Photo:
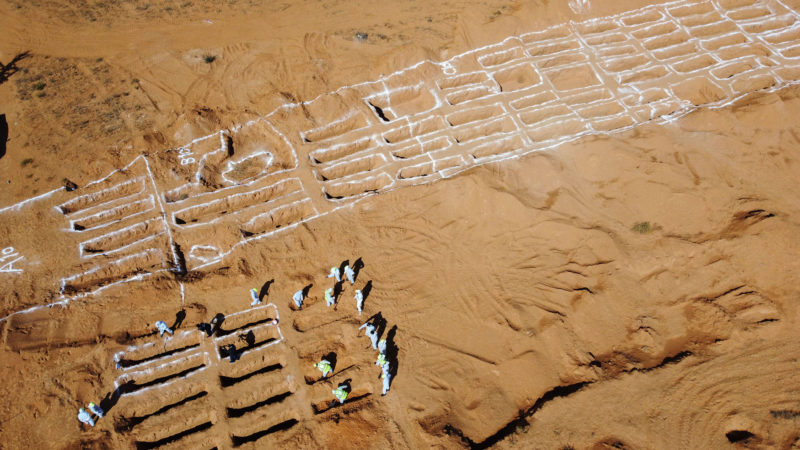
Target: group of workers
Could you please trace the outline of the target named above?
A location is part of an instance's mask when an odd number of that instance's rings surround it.
[[[389,390],[391,381],[390,364],[386,356],[387,343],[386,339],[379,339],[379,336],[376,325],[370,321],[367,321],[358,328],[360,329],[365,329],[365,335],[370,338],[373,349],[378,351],[378,356],[375,364],[379,366],[381,370],[380,378],[382,379],[382,396],[385,396]]]
[[[370,338],[373,349],[378,351],[378,356],[375,364],[379,366],[381,370],[380,378],[382,379],[382,396],[386,395],[390,388],[391,380],[391,367],[390,362],[387,357],[387,339],[379,339],[379,334],[376,326],[372,321],[368,321],[359,327],[359,330],[365,329],[365,335]],[[341,405],[347,398],[350,392],[350,386],[348,382],[339,385],[331,392]],[[322,372],[322,378],[327,378],[333,371],[331,363],[328,359],[322,359],[312,365]]]
[[[327,288],[324,292],[324,298],[327,306],[332,306],[336,304],[336,286]],[[302,309],[305,298],[305,290],[301,289],[294,293],[292,300],[297,309]],[[354,269],[347,263],[343,269],[345,277],[351,285],[355,285],[355,279],[356,275]],[[356,289],[354,297],[356,301],[356,307],[360,315],[363,311],[364,299],[364,294],[360,289]],[[339,267],[333,266],[326,278],[333,278],[337,284],[342,283],[342,276]]]
[[[387,343],[386,339],[380,339],[376,324],[369,320],[360,326],[359,330],[364,329],[366,335],[370,340],[373,349],[378,351],[378,357],[375,364],[381,368],[381,378],[383,383],[382,396],[386,395],[390,388],[391,380],[391,366],[386,354]],[[342,271],[336,266],[332,266],[326,278],[333,278],[337,284],[342,282],[342,272],[351,285],[355,285],[355,271],[346,263]],[[351,388],[348,381],[338,385],[332,392],[335,398],[334,405],[337,400],[340,404],[344,403],[350,394]],[[332,362],[324,358],[312,365],[322,373],[322,379],[333,373]],[[327,288],[324,292],[324,296],[327,306],[336,305],[335,286]],[[364,295],[360,289],[355,289],[356,306],[360,315],[363,311]],[[302,308],[304,294],[302,290],[294,294],[293,300],[298,309]]]
[[[378,357],[376,363],[381,369],[380,377],[383,381],[383,396],[389,391],[391,376],[390,371],[390,364],[386,356],[387,339],[380,339],[376,325],[370,321],[366,321],[359,329],[365,329],[365,335],[370,338],[373,349],[378,351]],[[342,282],[342,272],[351,285],[355,285],[356,274],[353,268],[346,263],[342,271],[336,266],[332,267],[326,278],[333,278],[337,285]],[[84,408],[79,409],[78,420],[93,427],[96,423],[91,413],[95,414],[98,419],[104,417],[104,411],[94,403],[89,403],[88,411]],[[351,390],[349,381],[338,385],[332,392],[335,397],[340,403],[344,403]],[[313,365],[322,372],[322,377],[325,378],[334,371],[330,361],[322,359]],[[325,289],[324,296],[327,306],[336,305],[335,286]],[[164,321],[160,320],[154,323],[160,337],[167,333],[173,336],[173,331]],[[305,296],[305,292],[303,288],[294,294],[292,299],[297,309],[302,309]],[[364,295],[361,289],[355,289],[356,307],[360,315],[363,311],[364,301]],[[262,303],[258,289],[254,288],[250,290],[251,301],[250,306],[256,306]],[[215,323],[219,319],[215,317],[210,324],[204,323],[197,327],[207,332],[210,336],[213,332]],[[233,363],[236,358],[236,347],[232,345],[225,348]],[[119,361],[116,368],[120,368]],[[277,319],[272,322],[277,323]]]

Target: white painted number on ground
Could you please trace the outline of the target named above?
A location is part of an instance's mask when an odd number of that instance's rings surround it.
[[[12,247],[7,247],[0,250],[0,272],[13,272],[20,273],[24,271],[14,267],[14,264],[25,258],[22,256]]]
[[[187,165],[195,163],[196,159],[190,155],[194,155],[191,152],[188,148],[181,148],[179,151],[179,158],[181,162],[181,165]]]

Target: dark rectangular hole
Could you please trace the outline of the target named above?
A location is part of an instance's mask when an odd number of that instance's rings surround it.
[[[367,393],[357,396],[352,396],[347,398],[343,404],[337,401],[327,404],[322,408],[320,408],[316,405],[312,405],[312,410],[313,408],[315,414],[321,414],[332,409],[347,405],[349,404],[367,397],[371,395],[368,391]]]
[[[254,404],[250,406],[242,408],[226,408],[228,417],[233,418],[240,417],[246,413],[254,411],[259,408],[265,406],[281,402],[293,394],[289,391],[276,395],[265,400]]]
[[[238,347],[236,351],[240,357],[243,352],[257,348],[265,345],[275,341],[275,338],[269,338],[263,341],[257,342],[256,341],[253,345],[249,345],[239,348]],[[224,347],[218,347],[218,351],[220,358],[226,358],[230,356],[226,348]]]
[[[265,436],[276,432],[288,430],[297,424],[299,420],[291,419],[273,426],[265,430],[260,431],[250,435],[241,437],[239,436],[232,436],[233,447],[238,447],[244,444],[256,441]]]
[[[135,443],[138,450],[147,450],[155,448],[177,441],[182,438],[191,434],[203,431],[209,428],[213,425],[211,421],[205,423],[166,438],[153,442],[139,441]]]
[[[191,396],[169,405],[165,406],[153,413],[138,417],[129,417],[131,418],[122,417],[117,420],[114,425],[116,431],[122,433],[129,432],[131,429],[150,417],[165,413],[169,410],[206,396],[207,392],[203,391]]]
[[[228,387],[245,380],[250,378],[256,375],[270,372],[275,370],[279,370],[283,367],[280,363],[276,363],[262,368],[258,370],[245,375],[240,377],[230,377],[220,376],[220,382],[222,387]]]
[[[144,384],[138,385],[134,383],[126,384],[120,386],[121,393],[130,393],[151,386],[163,383],[172,379],[188,375],[190,373],[200,369],[206,365],[201,364],[200,365],[186,369],[186,370],[170,375],[160,378],[154,380]]]
[[[162,353],[157,354],[152,356],[140,359],[120,359],[119,362],[120,366],[125,368],[140,364],[163,357],[175,354],[189,349],[194,348],[199,346],[199,344],[193,344],[184,347],[178,348]]]
[[[247,323],[232,329],[225,329],[221,327],[215,332],[217,336],[225,336],[235,332],[242,329],[256,326],[262,324],[270,322],[275,319],[272,317],[266,317],[266,318]]]

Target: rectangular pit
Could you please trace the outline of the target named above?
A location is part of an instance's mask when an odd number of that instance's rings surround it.
[[[703,41],[701,45],[705,50],[710,51],[715,51],[729,46],[741,44],[747,42],[747,38],[740,33],[731,34],[717,38],[707,40]]]
[[[510,102],[511,107],[517,110],[520,110],[535,106],[541,105],[552,101],[556,99],[556,97],[553,93],[549,91],[545,91],[517,99]]]
[[[587,131],[585,122],[581,119],[569,119],[544,126],[536,127],[528,132],[529,137],[536,143],[549,142],[572,137]]]
[[[489,81],[488,75],[484,72],[474,72],[441,79],[437,81],[437,84],[440,89],[444,90],[460,88],[473,85],[483,84]]]
[[[262,214],[255,216],[247,222],[243,224],[240,229],[244,237],[250,237],[274,231],[280,228],[299,223],[315,215],[316,213],[309,199],[305,199],[291,204],[280,206]]]
[[[95,192],[80,195],[58,206],[59,210],[64,214],[70,214],[132,195],[142,193],[145,189],[145,177],[139,177],[132,180],[120,183],[111,187]]]
[[[92,290],[142,274],[153,272],[165,266],[162,250],[157,249],[150,249],[143,252],[126,256],[104,264],[99,265],[81,274],[66,278],[62,282],[61,294],[71,295]]]
[[[625,57],[605,60],[601,63],[602,67],[609,72],[616,73],[632,69],[646,64],[650,61],[645,55],[634,55]]]
[[[655,24],[643,28],[638,30],[631,33],[635,38],[640,39],[646,39],[668,34],[673,32],[678,29],[674,23],[670,22],[665,22],[663,23]]]
[[[77,219],[71,220],[72,228],[77,231],[82,231],[102,227],[135,215],[153,210],[155,206],[154,197],[151,195],[144,199],[132,201],[113,208],[104,210],[94,214]]]
[[[621,105],[615,102],[611,102],[607,103],[599,104],[582,108],[575,111],[579,116],[585,119],[595,118],[615,115],[624,112],[625,110]]]
[[[649,68],[633,71],[633,72],[620,77],[620,84],[634,84],[652,81],[665,77],[669,72],[662,66],[657,66]]]
[[[364,179],[325,185],[323,189],[325,194],[328,199],[339,199],[371,192],[377,192],[391,185],[392,181],[391,177],[385,173],[380,174]]]
[[[655,58],[661,61],[669,60],[675,58],[680,58],[682,60],[694,53],[698,53],[697,45],[693,42],[686,42],[686,43],[664,49],[653,51],[652,53]]]
[[[481,160],[485,158],[496,157],[517,151],[523,148],[524,144],[522,140],[519,136],[513,136],[511,137],[499,140],[495,140],[475,147],[470,153],[473,159],[477,160]]]
[[[500,116],[505,113],[499,104],[495,104],[493,105],[483,106],[475,108],[459,111],[446,116],[446,120],[450,126],[456,126]]]
[[[552,119],[556,118],[567,117],[574,113],[565,105],[553,105],[551,106],[538,108],[534,108],[520,112],[520,120],[527,125],[532,125]]]
[[[392,155],[401,159],[407,159],[427,152],[431,152],[450,147],[453,143],[449,138],[443,136],[428,141],[418,142],[412,145],[392,152]]]
[[[349,156],[369,148],[374,143],[370,137],[365,137],[354,141],[336,145],[329,147],[318,149],[310,153],[312,163],[316,164],[320,164],[329,162]]]
[[[456,105],[484,97],[491,94],[496,93],[496,91],[485,86],[477,86],[475,87],[469,88],[459,91],[450,93],[446,97],[447,102],[451,105]]]
[[[333,121],[323,126],[302,132],[301,136],[305,142],[316,142],[328,140],[345,134],[354,130],[366,127],[369,123],[364,115],[360,112],[354,112],[342,118]]]
[[[664,17],[663,14],[655,10],[647,10],[649,11],[638,12],[626,15],[621,18],[622,23],[627,26],[633,26],[653,22],[660,20]]]
[[[683,73],[691,72],[709,67],[717,63],[717,60],[709,55],[701,55],[684,61],[672,64],[672,68],[677,71]]]
[[[479,63],[484,67],[488,68],[498,66],[516,60],[523,58],[525,56],[522,47],[515,47],[513,48],[499,51],[478,57]]]
[[[501,133],[508,133],[517,129],[513,121],[507,117],[496,119],[487,122],[474,125],[466,125],[458,128],[453,133],[455,138],[458,143],[465,143],[479,138],[486,137]]]
[[[277,183],[248,192],[230,195],[205,203],[193,206],[177,211],[174,215],[176,224],[181,225],[207,222],[227,214],[231,214],[256,205],[262,205],[302,190],[302,185],[298,179],[293,178],[283,180]]]
[[[758,65],[755,60],[749,59],[749,60],[734,62],[712,70],[711,73],[719,79],[726,79],[758,67]]]
[[[352,175],[371,171],[383,166],[386,162],[384,156],[379,154],[373,154],[368,156],[363,157],[350,161],[338,163],[319,169],[319,175],[323,181],[340,179]]]

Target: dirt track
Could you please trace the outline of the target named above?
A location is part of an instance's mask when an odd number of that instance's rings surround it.
[[[547,5],[490,3],[427,7],[397,2],[371,15],[361,3],[297,4],[273,9],[234,1],[222,9],[202,2],[105,5],[7,2],[0,6],[0,62],[29,49],[0,88],[0,106],[9,123],[8,153],[0,158],[0,206],[1,264],[14,263],[0,274],[3,346],[0,443],[41,448],[419,447],[434,446],[689,448],[788,448],[799,445],[796,311],[800,210],[795,187],[799,172],[795,114],[800,113],[797,4],[719,1],[714,3]],[[393,385],[383,398],[374,352],[357,326],[379,312],[392,347]],[[326,308],[321,293],[333,283],[324,275],[343,262],[363,262],[354,286],[343,282],[336,308]],[[110,411],[92,430],[75,421],[77,408],[98,401]],[[330,407],[331,389],[346,379],[353,388],[348,402]],[[331,378],[323,381],[312,364],[332,352],[336,360]],[[212,337],[194,327],[220,313],[226,318]],[[169,339],[153,334],[155,320],[179,324]],[[310,285],[303,310],[291,306],[292,293]],[[364,315],[355,311],[354,288],[367,292]],[[250,309],[249,288],[260,289],[265,304]],[[230,363],[224,346],[234,344],[240,359]]]

